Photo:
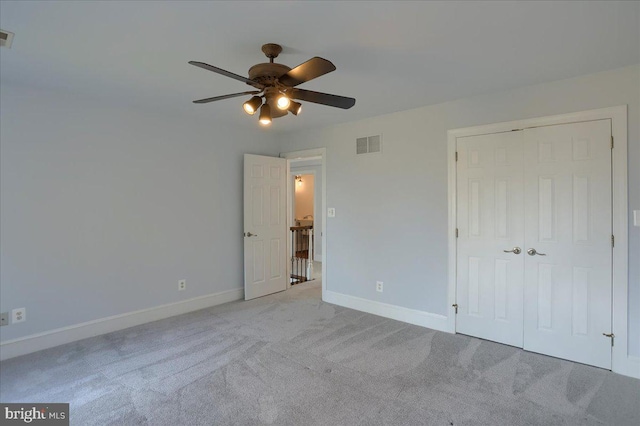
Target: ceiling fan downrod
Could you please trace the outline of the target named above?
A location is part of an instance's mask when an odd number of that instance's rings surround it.
[[[262,46],[262,51],[265,55],[270,61],[270,63],[274,63],[274,59],[278,57],[278,55],[282,52],[282,48],[280,45],[273,43],[267,43]]]

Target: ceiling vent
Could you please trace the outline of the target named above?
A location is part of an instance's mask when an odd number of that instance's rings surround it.
[[[356,154],[379,153],[381,152],[381,135],[376,135],[374,136],[364,137],[356,139]]]
[[[6,31],[0,29],[0,47],[5,47],[10,48],[11,46],[14,34],[10,32]]]

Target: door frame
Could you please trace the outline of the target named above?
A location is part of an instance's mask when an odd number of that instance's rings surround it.
[[[287,159],[287,174],[289,177],[291,173],[290,166],[290,160],[320,158],[322,175],[321,205],[319,208],[322,227],[321,243],[322,247],[322,285],[321,289],[322,295],[322,300],[324,300],[327,289],[327,264],[328,258],[327,235],[326,222],[327,224],[326,211],[326,183],[327,177],[326,168],[326,148],[311,149],[280,153],[279,157]],[[287,179],[287,184],[289,187],[287,191],[287,223],[290,224],[292,220],[292,184],[291,179]],[[291,262],[287,262],[288,274],[290,275]],[[291,253],[290,240],[288,238],[288,253]],[[319,207],[314,205],[314,212]],[[288,288],[292,287],[289,280]],[[314,216],[314,222],[317,217]]]
[[[447,325],[450,332],[456,333],[455,309],[457,274],[456,270],[457,252],[456,236],[457,220],[457,183],[456,156],[457,138],[512,131],[538,127],[606,119],[611,119],[611,129],[614,145],[612,152],[612,226],[615,243],[613,250],[612,275],[612,331],[615,335],[615,344],[612,349],[612,371],[624,375],[640,378],[640,359],[628,356],[628,199],[627,190],[628,184],[627,161],[627,105],[549,116],[455,129],[447,131],[448,171],[448,315]]]

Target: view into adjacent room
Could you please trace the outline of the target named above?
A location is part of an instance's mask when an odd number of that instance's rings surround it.
[[[292,253],[291,285],[311,280],[313,277],[313,242],[315,238],[314,231],[314,174],[298,174],[293,176],[294,182],[294,197],[292,198],[293,210],[293,222],[290,228],[291,233]]]
[[[321,163],[319,159],[306,159],[299,161],[292,161],[290,167],[291,173],[290,178],[292,183],[290,236],[291,242],[291,285],[319,278],[321,267],[322,252],[321,241],[321,223],[319,214],[320,210]]]

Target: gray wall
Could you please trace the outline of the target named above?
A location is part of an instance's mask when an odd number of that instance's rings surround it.
[[[446,135],[448,129],[619,105],[629,104],[629,208],[640,210],[640,66],[633,67],[451,102],[316,130],[279,135],[280,143],[257,127],[229,128],[179,117],[106,106],[68,94],[3,86],[0,110],[0,311],[26,306],[28,321],[0,329],[1,341],[242,286],[242,152],[270,155],[307,148],[327,147],[327,207],[335,207],[337,215],[327,222],[329,290],[434,313],[446,314],[447,214]],[[629,315],[630,354],[640,356],[640,228],[629,227]],[[383,154],[355,156],[356,137],[383,133]],[[188,279],[188,290],[177,292],[177,279]],[[375,280],[385,281],[385,293],[375,293]]]
[[[446,316],[447,309],[447,130],[469,126],[558,114],[627,104],[629,120],[629,210],[640,209],[640,65],[617,70],[455,101],[315,130],[289,134],[281,140],[282,152],[327,146],[327,207],[336,207],[336,217],[327,220],[327,276],[328,290]],[[640,228],[630,226],[629,231],[629,345],[629,354],[640,355]],[[383,134],[383,154],[355,156],[355,138],[375,134]],[[375,292],[375,280],[384,281],[384,293]]]
[[[1,328],[3,341],[78,323],[241,287],[243,283],[242,249],[242,156],[244,152],[278,156],[275,139],[252,122],[243,129],[228,129],[212,123],[195,122],[188,118],[104,106],[100,101],[77,98],[69,94],[3,86],[0,111],[1,194],[0,207],[1,246],[0,305],[1,312],[20,307],[27,307],[27,322]],[[187,291],[178,292],[176,284],[180,278],[187,278]]]

